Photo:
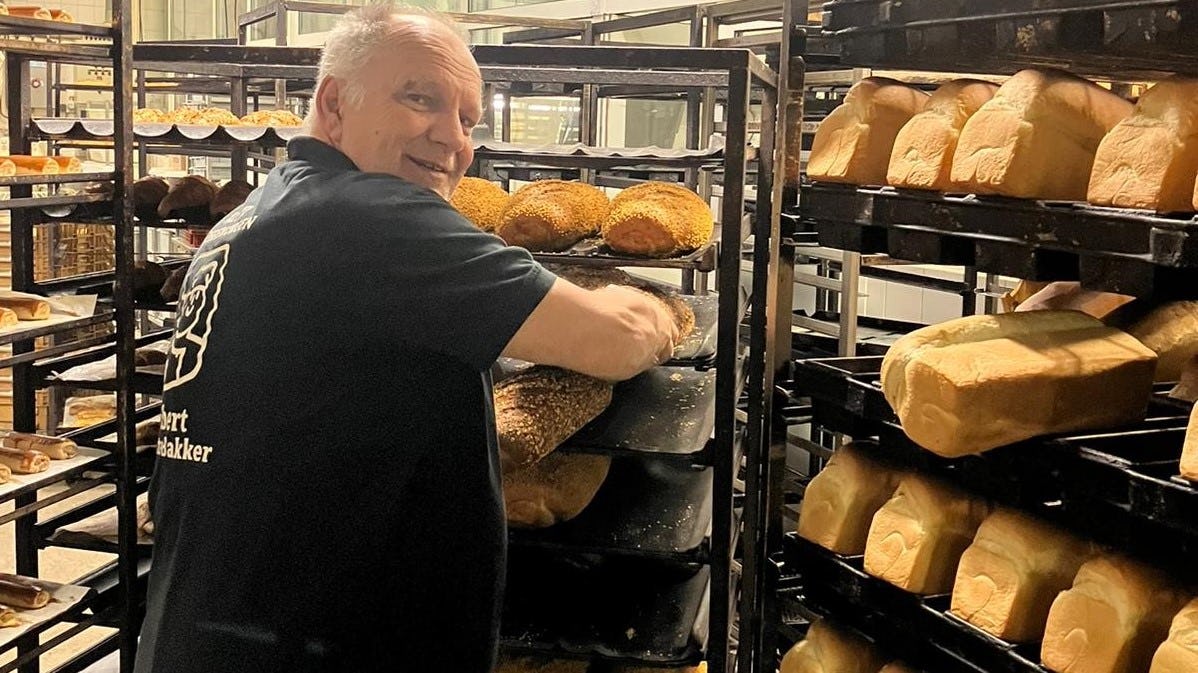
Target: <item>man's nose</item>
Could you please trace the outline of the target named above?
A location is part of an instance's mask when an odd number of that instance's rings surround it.
[[[465,130],[458,115],[449,113],[437,115],[430,132],[430,136],[433,141],[446,147],[455,152],[461,150],[466,143],[470,142],[470,136]]]

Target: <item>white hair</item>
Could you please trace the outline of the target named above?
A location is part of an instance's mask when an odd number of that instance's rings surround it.
[[[431,18],[447,26],[465,42],[465,35],[458,25],[451,19],[432,10],[384,1],[371,3],[347,13],[339,19],[327,36],[320,59],[316,84],[317,90],[327,77],[336,77],[342,81],[342,96],[350,106],[358,106],[365,97],[366,92],[357,75],[365,68],[378,49],[393,42],[396,38],[394,16],[419,16]],[[309,125],[316,107],[313,103],[306,121]]]

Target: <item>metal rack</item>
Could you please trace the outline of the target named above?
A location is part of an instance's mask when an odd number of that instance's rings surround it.
[[[1182,578],[1192,578],[1198,543],[1192,521],[1198,489],[1175,476],[1190,405],[1170,399],[1158,388],[1144,422],[1108,431],[1039,438],[972,457],[943,460],[914,444],[905,436],[878,386],[879,357],[799,360],[787,390],[796,422],[812,422],[814,438],[798,442],[811,456],[791,499],[801,498],[802,481],[814,475],[831,452],[831,435],[850,436],[877,459],[935,475],[973,493],[1028,512],[1082,535],[1148,560]],[[865,256],[880,254],[915,262],[972,266],[983,272],[1040,280],[1079,280],[1088,288],[1162,299],[1193,298],[1198,260],[1190,240],[1193,220],[1075,204],[915,192],[880,186],[802,185],[799,215],[815,232],[821,245]],[[1159,78],[1168,73],[1198,73],[1191,32],[1193,8],[1181,2],[1053,3],[1051,7],[1010,0],[979,10],[945,10],[945,3],[918,1],[897,5],[869,0],[838,0],[825,6],[824,26],[841,44],[844,64],[858,67],[1008,74],[1027,66],[1064,67],[1079,75]],[[1043,672],[1036,646],[1016,646],[989,636],[948,614],[945,595],[920,600],[863,574],[859,557],[838,557],[791,535],[779,557],[778,616],[784,634],[792,634],[802,611],[831,615],[927,670],[969,673]]]
[[[653,663],[696,661],[705,648],[711,671],[761,670],[762,650],[756,634],[761,631],[766,548],[768,459],[777,453],[772,422],[772,393],[778,352],[789,352],[788,325],[778,325],[778,305],[788,305],[789,297],[779,291],[781,240],[773,178],[774,139],[784,137],[790,120],[775,115],[775,104],[789,82],[802,82],[801,60],[776,72],[744,49],[658,49],[540,46],[477,46],[473,52],[488,83],[546,83],[633,87],[684,86],[722,90],[727,112],[727,141],[723,150],[696,150],[689,155],[613,157],[594,152],[565,156],[518,147],[480,148],[479,158],[572,165],[580,170],[634,173],[650,163],[678,171],[721,170],[724,178],[717,244],[691,259],[647,261],[622,258],[597,250],[583,254],[541,256],[549,262],[618,266],[633,264],[715,272],[718,282],[715,300],[716,344],[714,360],[678,364],[713,368],[708,371],[675,368],[652,372],[626,385],[650,395],[672,390],[706,399],[709,425],[684,452],[618,440],[617,432],[660,440],[686,438],[664,426],[635,429],[636,409],[622,416],[618,405],[562,449],[616,454],[611,489],[639,490],[641,498],[598,497],[589,522],[585,514],[575,525],[543,534],[513,534],[513,546],[551,559],[574,553],[599,553],[613,563],[641,563],[647,573],[660,566],[691,569],[682,584],[691,598],[702,596],[683,635],[692,642],[666,642],[659,653],[635,648],[646,641],[582,643],[572,633],[549,634],[535,642],[509,636],[507,646],[549,648],[567,655],[646,660]],[[144,44],[133,47],[133,68],[212,75],[248,82],[261,77],[313,81],[318,50],[298,47]],[[648,547],[600,518],[606,511],[628,524],[681,506],[710,507],[710,524],[663,531]],[[753,159],[748,143],[746,120],[754,94],[762,101],[762,142],[756,158],[757,218],[746,217],[744,193]],[[80,123],[58,133],[27,121],[21,127],[45,138],[103,137],[102,129]],[[749,235],[754,235],[752,292],[746,302],[740,290],[741,246]],[[277,145],[281,138],[235,140],[236,130],[214,129],[213,144],[232,143],[248,148]],[[653,642],[678,624],[649,624],[645,636]],[[728,648],[738,619],[742,636],[735,660]],[[734,493],[743,456],[745,494]],[[149,130],[138,124],[134,135],[147,141]],[[131,546],[122,558],[137,558]],[[165,137],[182,145],[190,139]],[[235,83],[230,91],[250,89]]]
[[[80,671],[115,649],[120,649],[122,671],[131,671],[140,617],[137,564],[131,561],[135,531],[134,499],[140,486],[132,454],[136,398],[128,385],[133,366],[135,331],[131,276],[134,258],[132,204],[129,193],[133,180],[130,77],[132,71],[131,18],[129,1],[113,0],[111,25],[89,25],[0,16],[0,49],[6,57],[8,131],[11,153],[32,154],[30,62],[100,64],[112,67],[115,119],[109,143],[115,158],[111,172],[49,176],[21,176],[0,179],[0,185],[10,192],[0,207],[11,212],[14,290],[38,293],[67,291],[83,279],[70,278],[39,282],[34,279],[33,231],[39,220],[38,209],[109,201],[116,241],[115,260],[115,293],[111,307],[98,310],[95,315],[51,320],[4,333],[0,340],[12,345],[12,354],[0,364],[13,370],[13,429],[21,431],[53,431],[37,427],[35,401],[40,385],[31,373],[38,362],[104,343],[117,355],[117,419],[65,435],[85,447],[94,445],[94,439],[115,432],[116,442],[107,446],[108,457],[85,462],[76,469],[55,469],[43,477],[19,477],[24,486],[6,488],[2,499],[13,503],[15,509],[5,520],[15,521],[16,571],[35,578],[39,573],[38,550],[47,545],[39,529],[37,513],[46,507],[105,484],[116,484],[116,493],[109,498],[119,511],[118,561],[79,581],[91,589],[76,608],[37,625],[2,649],[16,648],[17,656],[0,671],[39,672],[41,655],[97,624],[115,626],[120,630],[55,669],[64,672]],[[66,193],[63,189],[95,181],[113,182],[115,198]],[[80,327],[115,323],[116,334],[73,338],[69,334]],[[61,622],[73,625],[42,644],[38,634]],[[70,485],[54,495],[39,498],[38,489],[64,481]],[[61,337],[49,346],[38,348],[39,337]],[[80,515],[77,509],[62,515],[66,518]]]

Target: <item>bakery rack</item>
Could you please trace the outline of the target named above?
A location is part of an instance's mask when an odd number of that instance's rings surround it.
[[[716,348],[705,357],[685,358],[624,385],[612,409],[561,450],[612,453],[615,462],[607,491],[601,491],[592,509],[567,526],[543,532],[513,531],[513,555],[563,565],[562,578],[577,577],[579,558],[601,557],[600,574],[607,568],[635,568],[652,582],[630,591],[597,593],[612,609],[594,612],[611,620],[583,627],[552,612],[511,615],[503,630],[507,647],[616,661],[643,661],[650,664],[693,663],[706,655],[714,672],[732,670],[737,664],[728,649],[734,618],[755,633],[761,626],[764,548],[760,549],[764,460],[770,449],[775,340],[769,332],[776,324],[775,270],[780,240],[772,180],[773,136],[786,133],[784,120],[775,125],[774,102],[781,94],[779,73],[743,49],[656,49],[519,45],[476,47],[474,52],[488,84],[599,87],[685,87],[719,91],[726,117],[726,143],[681,153],[583,147],[534,148],[480,138],[479,159],[572,167],[582,171],[634,174],[648,170],[723,172],[717,241],[692,256],[671,260],[630,260],[595,248],[541,257],[554,263],[660,267],[717,274],[716,294],[692,299],[713,302]],[[265,80],[285,80],[281,88],[289,95],[314,79],[317,51],[309,48],[157,43],[133,47],[134,68],[233,80],[232,91],[252,91]],[[133,128],[135,140],[186,152],[204,142],[214,149],[231,145],[251,152],[275,148],[283,139],[278,128],[239,140],[239,129],[151,129],[139,124]],[[25,128],[37,138],[89,142],[104,138],[105,127],[94,123],[28,122]],[[54,369],[105,357],[103,348],[84,354],[65,353],[32,371],[42,381]],[[755,157],[750,147],[746,120],[754,100],[762,101],[762,139]],[[757,670],[762,652],[751,639],[742,638],[737,656],[742,670]],[[740,263],[742,243],[754,236],[752,287],[742,291]],[[628,614],[615,609],[621,605],[655,617],[638,627],[639,638],[628,638]],[[745,191],[757,187],[756,218],[745,214]],[[44,538],[63,521],[38,528]],[[514,586],[524,566],[513,562]],[[85,514],[95,514],[110,503],[98,503]],[[736,494],[736,484],[743,479],[746,493]]]
[[[1190,405],[1167,397],[1165,386],[1158,386],[1145,421],[1122,428],[1037,438],[972,457],[945,460],[919,447],[904,435],[879,386],[880,347],[873,356],[797,360],[792,380],[784,384],[793,441],[802,448],[807,462],[789,468],[785,509],[792,514],[806,482],[830,456],[835,440],[847,436],[877,460],[935,475],[966,490],[1028,512],[1074,532],[1149,561],[1184,580],[1194,580],[1193,563],[1198,557],[1198,487],[1176,476]],[[982,272],[1038,280],[1079,280],[1087,288],[1161,299],[1193,298],[1198,257],[1191,240],[1195,219],[1069,203],[916,192],[871,185],[804,184],[799,187],[799,217],[826,248],[924,263],[973,266]],[[998,77],[1032,66],[1057,67],[1104,80],[1159,79],[1171,74],[1198,74],[1198,54],[1193,45],[1194,7],[1186,2],[1139,0],[1109,2],[1004,0],[986,6],[942,0],[893,3],[882,0],[835,0],[825,5],[824,30],[839,43],[844,67],[978,73]],[[1043,673],[1037,645],[1016,645],[991,637],[948,614],[947,596],[915,598],[864,574],[860,558],[837,556],[791,534],[776,557],[776,603],[771,609],[781,644],[795,639],[806,619],[825,614],[855,629],[917,667],[945,673]],[[809,423],[811,438],[800,437]]]
[[[0,207],[11,212],[13,290],[45,294],[69,292],[81,278],[35,279],[33,237],[40,209],[107,202],[116,239],[115,271],[105,276],[116,281],[113,302],[91,314],[27,322],[0,334],[0,342],[11,345],[11,354],[0,361],[13,372],[13,430],[52,433],[54,428],[39,428],[34,404],[41,385],[33,380],[32,369],[41,361],[104,344],[117,356],[115,387],[117,400],[115,420],[69,434],[81,447],[80,458],[66,461],[37,476],[20,475],[0,490],[0,500],[13,503],[14,510],[2,519],[15,525],[16,571],[23,576],[38,577],[38,551],[43,545],[37,531],[39,512],[47,507],[115,483],[115,493],[107,497],[119,511],[118,560],[76,583],[82,586],[78,601],[66,610],[37,621],[18,638],[4,641],[0,649],[17,651],[0,670],[34,673],[40,670],[40,656],[96,625],[116,626],[119,631],[62,664],[55,671],[80,671],[115,649],[121,650],[123,671],[131,670],[140,617],[137,595],[138,570],[131,553],[134,534],[134,498],[139,485],[131,453],[135,397],[129,387],[136,329],[131,294],[131,273],[134,257],[132,204],[128,196],[133,177],[131,115],[131,2],[112,0],[110,24],[90,25],[0,16],[0,49],[6,57],[8,133],[11,153],[34,154],[36,138],[29,132],[31,120],[30,62],[99,65],[112,68],[115,120],[105,146],[113,153],[113,170],[97,173],[0,178],[0,186],[9,191]],[[90,182],[111,182],[115,197],[79,193],[79,187]],[[115,334],[78,336],[79,328],[115,325]],[[115,441],[102,450],[95,449],[94,438],[115,433]],[[68,624],[66,629],[42,642],[39,637],[51,627]]]

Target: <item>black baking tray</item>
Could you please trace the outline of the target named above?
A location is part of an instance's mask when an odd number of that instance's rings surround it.
[[[646,563],[642,560],[538,553],[533,550],[512,549],[509,559],[505,602],[501,624],[501,645],[507,651],[551,656],[582,657],[659,665],[691,665],[699,663],[706,645],[709,604],[710,569],[705,566],[696,569]]]
[[[801,206],[802,217],[817,229],[820,245],[869,254],[884,253],[898,259],[935,264],[974,266],[981,271],[1037,280],[1078,280],[1088,288],[1140,296],[1192,299],[1198,293],[1198,218],[1191,216],[1173,218],[1140,211],[1096,207],[1081,203],[1038,201],[968,195],[950,195],[882,187],[817,184],[806,186]]]
[[[511,529],[510,538],[513,545],[601,554],[612,554],[680,563],[703,563],[709,559],[709,540],[712,511],[712,471],[680,465],[677,461],[615,457],[607,478],[592,502],[573,520],[544,529]]]
[[[840,43],[842,63],[879,68],[903,68],[965,72],[1010,73],[1026,67],[1062,67],[1081,74],[1100,75],[1116,72],[1121,76],[1155,79],[1166,73],[1198,73],[1197,25],[1198,9],[1188,0],[992,0],[835,0],[824,5],[824,30]]]
[[[946,595],[922,597],[909,593],[863,572],[863,557],[839,555],[821,548],[792,532],[785,535],[783,547],[786,570],[797,574],[802,588],[786,592],[817,612],[859,631],[874,640],[880,649],[915,666],[939,673],[1049,673],[1039,663],[1039,647],[1037,643],[1013,644],[994,637],[949,614],[950,598]]]
[[[1144,420],[1126,427],[1035,438],[973,456],[946,459],[927,451],[906,436],[883,395],[879,384],[881,357],[806,359],[795,363],[793,381],[787,384],[795,395],[811,397],[813,421],[825,428],[852,436],[863,450],[882,462],[939,476],[963,488],[1010,506],[1024,509],[1104,543],[1135,550],[1165,567],[1179,567],[1198,558],[1198,489],[1176,476],[1190,404],[1167,397],[1168,384],[1158,385]]]
[[[599,238],[587,238],[562,252],[531,252],[532,256],[539,261],[545,263],[570,264],[582,266],[614,267],[678,268],[708,272],[716,269],[718,257],[718,246],[714,238],[702,247],[688,253],[668,258],[654,258],[624,254],[613,251]]]
[[[568,440],[559,450],[632,455],[662,454],[697,462],[701,459],[714,430],[716,370],[703,371],[676,367],[657,367],[627,381],[616,384],[611,404],[603,413]]]

